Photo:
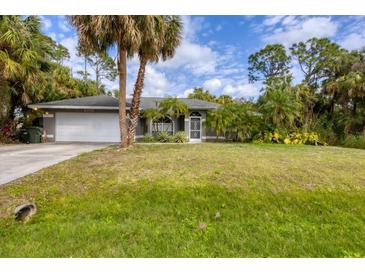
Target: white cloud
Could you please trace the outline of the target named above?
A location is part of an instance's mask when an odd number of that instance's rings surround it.
[[[282,24],[285,25],[294,25],[298,23],[298,19],[297,21],[296,16],[293,16],[291,15],[286,17],[282,20]]]
[[[190,89],[186,89],[182,94],[178,94],[177,97],[180,98],[187,98],[190,93],[193,93],[194,89],[192,88],[188,88]]]
[[[291,71],[293,76],[293,80],[294,84],[299,84],[304,78],[304,74],[300,67],[300,66],[297,60],[295,58],[292,62],[292,66]]]
[[[43,30],[47,31],[49,29],[52,27],[52,23],[50,19],[49,19],[44,16],[40,16],[40,17],[42,21],[42,26]]]
[[[69,36],[59,41],[60,45],[61,44],[68,49],[70,55],[70,59],[65,61],[64,64],[72,69],[72,73],[74,77],[78,77],[78,76],[77,72],[83,70],[84,59],[82,57],[78,57],[77,54],[78,37],[76,36]],[[91,73],[91,71],[88,72]]]
[[[195,74],[201,75],[208,73],[214,73],[216,66],[216,55],[214,51],[208,46],[202,45],[185,40],[177,50],[175,56],[171,59],[165,62],[159,63],[158,66],[162,68],[175,68],[173,69],[183,68]]]
[[[190,89],[199,78],[199,76],[212,74],[216,72],[217,60],[217,54],[212,50],[211,45],[200,44],[197,38],[206,30],[209,29],[209,25],[205,22],[203,17],[197,17],[183,16],[182,18],[184,25],[182,44],[177,48],[175,56],[171,59],[164,62],[161,61],[157,64],[151,64],[146,71],[146,75],[143,96],[172,96],[176,95],[182,97],[186,97],[192,90]],[[128,94],[132,93],[133,87],[139,64],[138,58],[134,58],[128,61],[128,78],[127,85]]]
[[[183,16],[182,18],[184,25],[183,38],[180,46],[177,48],[175,56],[171,59],[165,62],[161,62],[156,66],[159,68],[164,69],[168,68],[173,69],[184,69],[189,72],[195,74],[199,75],[203,75],[209,73],[214,73],[215,71],[217,59],[216,53],[209,46],[205,45],[195,42],[198,32],[206,29],[208,25],[204,22],[204,18],[200,17],[195,17]]]
[[[217,90],[221,87],[222,84],[220,80],[216,78],[215,79],[211,79],[204,82],[203,85],[204,89],[209,90],[207,91],[213,92]]]
[[[202,30],[206,27],[203,17],[196,17],[186,16],[182,16],[183,28],[183,38],[187,40],[195,40],[197,37],[197,33]]]
[[[47,36],[50,36],[55,42],[57,40],[57,36],[56,33],[52,32],[47,34],[49,35]]]
[[[216,26],[215,30],[218,32],[223,29],[222,24],[221,26],[220,24]]]
[[[64,16],[60,16],[59,18],[58,25],[59,29],[63,32],[69,32],[71,29],[66,20]]]
[[[264,25],[267,26],[272,26],[277,24],[286,16],[268,16],[263,22]]]
[[[169,89],[169,83],[164,73],[159,72],[153,68],[149,66],[146,67],[145,83],[145,87],[143,91],[143,96],[150,97],[159,97],[164,96],[168,93]]]
[[[68,37],[61,40],[60,43],[68,49],[71,56],[76,56],[77,50],[78,40],[79,39],[75,36],[71,37]]]
[[[264,36],[264,41],[271,43],[281,43],[286,46],[290,46],[294,43],[307,40],[313,37],[321,38],[324,37],[332,37],[336,35],[337,31],[337,24],[329,17],[313,17],[309,18],[305,18],[301,20],[296,22],[296,24],[288,24],[288,21],[292,23],[294,19],[287,20],[287,25],[281,27],[272,33],[268,34]]]
[[[241,78],[241,75],[244,75],[245,71],[245,70],[241,64],[237,64],[233,67],[223,67],[219,68],[219,74],[222,75],[227,76],[231,76],[235,74],[239,74]]]
[[[251,15],[245,15],[240,17],[243,19],[238,23],[241,25],[243,25],[251,21],[255,16]]]
[[[341,46],[349,50],[356,50],[365,47],[365,32],[361,34],[359,33],[352,33],[348,35],[340,42]]]
[[[235,98],[253,98],[258,96],[259,94],[259,89],[256,85],[248,83],[239,83],[237,84],[227,84],[224,88],[222,92],[222,94],[229,95]]]
[[[61,40],[65,38],[65,36],[63,33],[59,33],[51,32],[46,34],[51,37],[54,41],[59,42],[57,41]]]

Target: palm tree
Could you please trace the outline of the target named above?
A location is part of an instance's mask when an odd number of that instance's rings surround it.
[[[9,114],[10,120],[14,118],[14,109],[18,107],[24,108],[28,103],[40,99],[40,92],[35,87],[41,85],[44,81],[44,73],[50,71],[50,58],[52,54],[53,41],[48,37],[41,33],[41,22],[39,17],[35,16],[21,17],[23,16],[0,16],[0,92],[4,92],[5,88],[9,92],[10,100]]]
[[[222,106],[222,110],[224,114],[226,135],[229,134],[233,141],[241,141],[253,139],[252,138],[254,134],[260,131],[261,121],[261,116],[250,102],[234,102]]]
[[[121,147],[125,148],[128,146],[127,137],[126,101],[127,56],[131,57],[139,50],[142,36],[141,22],[143,22],[144,16],[105,16],[78,16],[70,16],[69,19],[70,23],[76,28],[79,36],[79,42],[81,46],[92,50],[99,53],[106,53],[106,51],[116,45],[118,56],[119,90],[119,123],[120,129]]]
[[[332,115],[335,108],[335,104],[338,104],[342,107],[340,109],[344,116],[337,121],[344,127],[344,133],[347,134],[351,131],[361,128],[365,131],[365,122],[363,118],[363,114],[361,108],[364,104],[365,92],[365,65],[364,50],[356,51],[342,56],[343,61],[341,63],[342,65],[338,67],[336,78],[331,79],[324,84],[324,92],[326,95],[330,95],[330,114]]]
[[[213,95],[208,91],[206,89],[206,92],[203,88],[199,87],[200,88],[195,88],[192,93],[191,92],[188,96],[189,99],[198,99],[210,102],[212,102],[216,101],[216,97]]]
[[[188,107],[186,103],[182,101],[177,98],[166,98],[159,103],[159,107],[160,111],[163,115],[167,116],[172,119],[174,119],[178,118],[182,115],[187,115],[188,113]]]
[[[308,85],[304,83],[301,83],[294,87],[293,88],[293,92],[296,99],[302,103],[301,114],[301,119],[302,127],[304,131],[307,131],[313,127],[316,121],[316,116],[315,115],[314,108],[319,100],[319,97],[317,93]]]
[[[269,88],[260,100],[261,100],[259,109],[261,110],[265,117],[265,121],[270,124],[276,128],[288,128],[294,125],[295,118],[300,116],[301,103],[296,99],[294,94],[289,86],[276,85]]]
[[[231,96],[227,95],[220,95],[217,99],[216,97],[216,101],[218,104],[222,104],[223,105],[233,103],[233,98]]]
[[[142,36],[142,42],[138,54],[139,54],[140,64],[135,84],[131,106],[130,115],[130,121],[128,129],[128,145],[132,144],[134,140],[137,121],[139,113],[140,100],[144,84],[145,72],[146,66],[148,62],[158,62],[161,57],[163,61],[174,56],[176,48],[179,46],[181,40],[182,24],[179,16],[145,16],[141,22],[144,27],[144,30]]]
[[[215,110],[208,111],[206,120],[204,123],[205,126],[214,130],[216,134],[216,137],[217,141],[220,135],[224,134],[228,126],[230,117],[227,117],[227,113],[224,109],[223,107],[222,107]]]

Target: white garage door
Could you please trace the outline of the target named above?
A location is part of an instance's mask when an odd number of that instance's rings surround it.
[[[74,141],[85,142],[117,142],[120,140],[119,133],[119,120],[118,113],[66,113],[60,112],[56,114],[56,141],[65,141],[70,142]]]

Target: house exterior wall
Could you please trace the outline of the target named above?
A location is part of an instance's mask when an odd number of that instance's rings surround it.
[[[144,136],[144,135],[148,133],[148,131],[147,120],[143,118],[139,118],[137,121],[136,134],[136,138],[140,138]]]
[[[56,121],[57,113],[64,112],[78,112],[85,113],[90,112],[94,113],[117,112],[119,111],[115,110],[83,110],[61,109],[44,109],[43,120],[43,128],[46,132],[47,136],[47,140],[50,142],[54,142],[57,134],[56,129]],[[175,133],[179,131],[184,131],[190,139],[190,114],[194,111],[198,111],[201,115],[202,128],[201,133],[201,140],[204,141],[211,140],[215,140],[216,138],[214,130],[205,127],[204,122],[206,121],[207,111],[205,110],[190,110],[188,115],[175,119],[174,120],[175,129]],[[152,123],[150,119],[139,118],[137,122],[136,134],[136,138],[142,138],[144,135],[152,133]]]
[[[184,117],[184,130],[187,137],[189,138],[189,130],[190,124],[189,117],[190,116],[186,115]]]
[[[175,133],[179,131],[184,131],[186,135],[190,139],[190,113],[198,111],[201,115],[202,128],[201,135],[201,141],[215,140],[216,138],[214,130],[205,127],[204,124],[206,120],[207,114],[207,110],[189,110],[188,115],[182,116],[173,120],[174,124],[174,131]],[[147,134],[152,134],[152,121],[149,119],[138,119],[138,122],[136,132],[136,139],[141,138]],[[220,139],[224,138],[223,136],[219,136]]]

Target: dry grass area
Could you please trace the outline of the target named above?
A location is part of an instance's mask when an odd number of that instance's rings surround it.
[[[6,186],[0,187],[0,257],[11,257],[165,257],[364,257],[365,251],[365,151],[332,147],[204,143],[191,145],[138,145],[125,152],[112,147],[86,154],[43,170]],[[27,224],[16,223],[12,217],[12,211],[17,204],[28,201],[35,202],[39,208],[38,214]]]

